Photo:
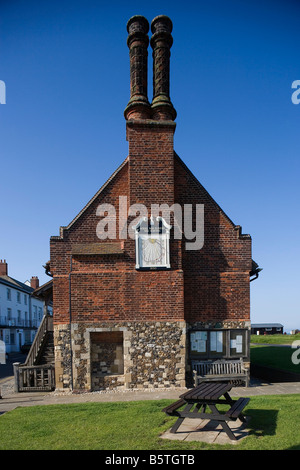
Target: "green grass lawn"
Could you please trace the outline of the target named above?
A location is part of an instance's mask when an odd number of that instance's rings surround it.
[[[292,359],[292,355],[296,352],[298,360],[300,358],[300,354],[294,349],[290,347],[270,346],[256,345],[258,346],[251,346],[250,353],[251,363],[266,366],[272,367],[278,369],[286,370],[292,372],[300,374],[300,364],[293,363]]]
[[[175,441],[160,439],[160,435],[172,425],[176,419],[166,416],[161,410],[173,400],[146,401],[114,403],[88,403],[80,404],[21,407],[0,416],[0,450],[28,450],[32,449],[53,450],[63,449],[68,450],[185,450],[211,449],[258,450],[300,449],[300,395],[281,395],[252,397],[245,410],[245,414],[251,417],[247,427],[251,430],[249,436],[236,445],[210,445],[198,442]]]
[[[300,341],[300,334],[294,335],[288,335],[279,334],[275,335],[251,335],[250,343],[254,343],[273,344],[290,344],[290,345],[295,341]]]

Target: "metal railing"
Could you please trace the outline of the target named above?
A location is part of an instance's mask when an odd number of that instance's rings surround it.
[[[0,316],[0,326],[3,327],[25,327],[38,328],[40,321],[38,320],[29,320],[14,318],[9,318],[6,316]]]

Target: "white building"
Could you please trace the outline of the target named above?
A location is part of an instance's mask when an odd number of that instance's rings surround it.
[[[34,338],[45,311],[44,302],[40,300],[33,295],[34,290],[39,287],[39,280],[35,275],[30,280],[23,283],[9,276],[8,275],[8,267],[6,261],[0,260],[0,340],[5,342],[7,353],[14,352],[19,352],[24,344],[31,344]]]

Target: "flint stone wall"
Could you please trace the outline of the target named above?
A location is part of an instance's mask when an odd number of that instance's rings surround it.
[[[186,357],[186,322],[130,322],[108,323],[72,323],[72,340],[73,374],[71,375],[70,360],[71,354],[69,325],[54,325],[54,338],[56,362],[56,389],[69,389],[73,379],[73,390],[83,391],[124,388],[152,388],[185,387]],[[120,350],[116,351],[111,350],[109,354],[103,354],[102,359],[99,355],[101,349],[93,340],[93,333],[112,332],[123,331],[123,374],[114,374],[111,365],[120,359]]]

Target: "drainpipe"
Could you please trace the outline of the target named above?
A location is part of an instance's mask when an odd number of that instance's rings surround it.
[[[73,361],[72,342],[71,332],[72,318],[71,299],[71,283],[72,263],[72,253],[70,256],[70,264],[69,283],[69,318],[70,338],[70,353],[71,371],[70,375],[71,381],[71,389],[73,392]]]

